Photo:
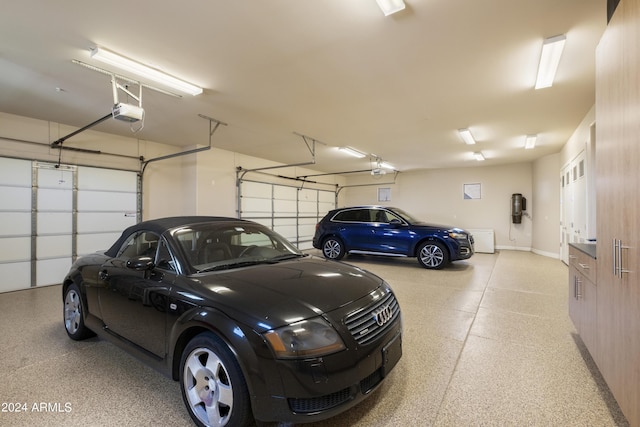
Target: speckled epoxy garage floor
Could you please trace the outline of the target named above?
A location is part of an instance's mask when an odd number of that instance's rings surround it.
[[[495,254],[477,254],[468,261],[456,263],[446,270],[431,271],[420,268],[415,259],[383,259],[371,257],[347,257],[346,261],[371,271],[385,278],[394,288],[403,311],[404,325],[403,358],[384,384],[369,399],[345,414],[309,427],[378,426],[611,426],[627,424],[578,337],[567,313],[567,267],[560,261],[526,252],[502,251]],[[73,342],[67,338],[62,322],[62,302],[59,285],[0,295],[0,426],[188,426],[193,424],[183,406],[178,384],[147,367],[113,345],[96,338],[83,342]]]

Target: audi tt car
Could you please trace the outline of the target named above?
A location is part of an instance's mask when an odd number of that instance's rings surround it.
[[[80,340],[96,334],[116,344],[180,383],[184,403],[194,422],[201,426],[245,426],[254,420],[266,422],[299,423],[322,420],[339,414],[363,400],[377,388],[402,357],[402,324],[400,308],[392,289],[383,279],[359,268],[304,254],[283,238],[266,227],[250,221],[218,217],[173,217],[142,222],[126,229],[110,249],[81,258],[75,262],[63,283],[64,324],[70,339]]]
[[[441,269],[453,261],[469,259],[474,253],[474,238],[468,231],[455,227],[431,224],[419,220],[399,208],[376,206],[359,206],[332,210],[317,224],[313,242],[314,248],[321,249],[325,259],[340,260],[347,254],[361,254],[403,257],[416,257],[421,265],[428,269]]]

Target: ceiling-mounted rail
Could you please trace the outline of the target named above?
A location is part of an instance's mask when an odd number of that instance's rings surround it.
[[[196,153],[212,149],[212,137],[214,133],[218,128],[221,125],[227,126],[227,123],[225,123],[216,119],[206,116],[202,114],[198,114],[198,116],[205,119],[209,121],[209,137],[208,146],[198,148],[175,153],[154,158],[147,160],[143,160],[142,165],[141,174],[143,174],[145,169],[148,164],[154,162],[173,158],[177,157]]]
[[[266,170],[277,169],[300,166],[312,165],[316,163],[315,153],[316,147],[316,143],[326,145],[326,144],[314,138],[296,132],[292,132],[296,135],[302,137],[303,140],[312,157],[311,161],[299,163],[275,166],[266,167],[250,169],[243,169],[240,165],[237,169],[237,182],[241,181],[247,173],[252,172],[257,172]]]
[[[399,173],[399,171],[394,171],[394,178],[392,182],[379,182],[364,184],[358,184],[341,186],[337,189],[336,193],[336,197],[337,197],[341,190],[347,188],[363,187],[370,186],[391,185],[395,185],[397,176]]]
[[[78,134],[104,121],[112,117],[112,113],[109,113],[93,122],[67,135],[62,137],[55,141],[50,144],[50,148],[61,148],[63,143],[69,138]]]

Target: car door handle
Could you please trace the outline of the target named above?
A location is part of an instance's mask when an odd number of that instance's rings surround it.
[[[109,276],[107,272],[107,270],[101,270],[98,274],[99,279],[105,281],[109,278]]]

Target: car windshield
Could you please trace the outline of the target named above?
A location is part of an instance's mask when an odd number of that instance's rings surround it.
[[[412,223],[416,223],[421,221],[420,220],[403,210],[398,208],[394,208],[392,209],[388,209],[390,210],[403,218],[408,222],[412,224]]]
[[[211,222],[180,228],[173,231],[172,236],[180,248],[187,263],[197,272],[222,270],[263,263],[273,263],[288,259],[304,256],[299,250],[284,238],[266,227],[258,224],[244,223],[221,223]]]

